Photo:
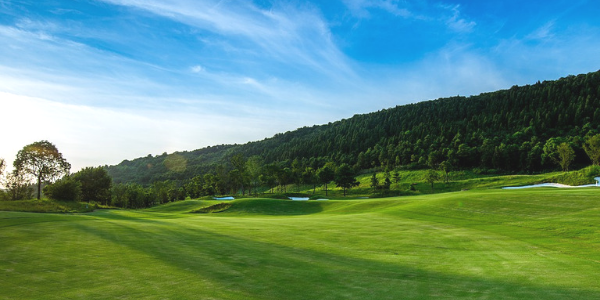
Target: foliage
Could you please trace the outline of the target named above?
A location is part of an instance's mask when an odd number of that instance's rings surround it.
[[[344,196],[346,196],[346,191],[351,188],[359,185],[359,183],[356,179],[356,173],[350,166],[346,164],[342,164],[336,169],[334,177],[335,182],[337,186],[343,189]]]
[[[111,201],[111,190],[112,180],[105,168],[99,167],[87,167],[72,175],[73,179],[79,182],[81,187],[81,197],[83,201],[99,203],[103,205],[108,205]]]
[[[571,163],[575,158],[575,153],[573,149],[569,146],[569,144],[563,142],[557,147],[558,157],[558,162],[561,167],[563,171],[568,171]]]
[[[435,182],[440,180],[440,176],[438,172],[432,169],[430,169],[426,171],[426,172],[423,179],[428,183],[431,184],[431,189],[433,193],[434,190],[434,184]]]
[[[242,145],[220,145],[178,154],[186,159],[187,166],[183,172],[175,172],[165,167],[166,154],[124,161],[118,165],[107,167],[116,182],[136,182],[147,187],[156,181],[172,180],[182,185],[196,176],[213,174],[218,182],[216,194],[231,192],[231,182],[228,178],[229,171],[235,169],[230,157],[240,154],[244,157],[260,156],[264,161],[264,168],[259,176],[261,185],[270,191],[277,183],[283,191],[282,183],[297,183],[297,170],[305,170],[308,166],[317,171],[330,161],[338,165],[345,163],[361,171],[371,172],[373,168],[401,169],[405,170],[422,169],[430,165],[438,169],[445,160],[455,170],[479,169],[503,173],[534,173],[556,170],[558,166],[544,152],[544,148],[553,137],[557,141],[569,143],[576,155],[570,167],[583,167],[590,163],[584,149],[586,137],[600,134],[600,72],[568,77],[469,97],[453,97],[394,107],[318,126],[300,128],[296,130],[279,134],[267,139]],[[290,172],[282,172],[286,167]],[[292,166],[297,160],[297,167]],[[238,190],[242,187],[237,183]]]
[[[374,189],[375,190],[379,188],[379,181],[377,177],[377,174],[374,172],[371,177],[371,182],[370,187]]]
[[[6,163],[5,159],[1,158],[0,159],[0,179],[4,173],[6,167]]]
[[[61,179],[49,185],[46,185],[43,190],[44,194],[49,198],[53,200],[58,200],[76,202],[80,201],[82,193],[82,183],[71,176],[66,176]]]
[[[593,164],[596,165],[600,165],[600,134],[595,135],[588,138],[583,146],[585,151],[590,158]]]
[[[318,180],[320,183],[325,185],[326,197],[328,191],[327,187],[328,183],[334,180],[335,178],[335,166],[333,163],[329,162],[317,171],[317,176]]]
[[[552,176],[543,181],[548,182],[559,183],[574,186],[596,183],[595,177],[600,177],[600,166],[593,165],[586,168],[576,171],[567,172]]]
[[[156,199],[156,195],[153,194],[151,189],[147,189],[138,184],[117,184],[112,186],[111,193],[112,197],[111,202],[112,205],[117,207],[137,209],[142,208],[148,208],[154,206]]]
[[[27,145],[21,150],[18,153],[14,163],[15,173],[22,175],[29,175],[34,177],[37,181],[37,199],[39,200],[41,196],[41,186],[43,182],[51,182],[60,177],[68,174],[71,166],[62,156],[54,144],[44,140]]]
[[[6,176],[5,186],[6,190],[3,196],[8,200],[28,200],[32,198],[34,193],[33,189],[27,182],[27,181],[22,174],[16,172],[12,172]]]

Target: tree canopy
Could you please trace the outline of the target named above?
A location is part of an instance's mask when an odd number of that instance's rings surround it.
[[[26,176],[27,175],[31,176],[37,180],[37,199],[40,199],[41,193],[41,184],[44,182],[51,182],[69,173],[70,165],[63,157],[54,144],[44,140],[27,145],[21,150],[18,153],[15,161],[14,162],[15,173]]]

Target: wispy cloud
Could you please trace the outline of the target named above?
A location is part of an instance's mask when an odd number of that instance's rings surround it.
[[[251,43],[252,47],[258,46],[259,51],[250,52],[258,59],[276,60],[289,66],[307,67],[318,72],[332,77],[347,76],[354,76],[353,71],[348,65],[346,57],[331,40],[331,34],[327,25],[320,16],[319,11],[309,6],[299,7],[291,5],[279,4],[268,10],[261,9],[246,1],[236,1],[225,6],[219,1],[203,1],[175,0],[165,1],[105,0],[106,2],[148,11],[154,14],[186,24],[195,28],[228,37],[230,39],[238,39],[237,47],[243,49],[247,43]],[[202,31],[198,34],[201,39]]]
[[[450,13],[450,14],[443,17],[443,18],[450,29],[459,32],[470,32],[476,26],[476,22],[471,20],[467,20],[462,14],[460,10],[460,5],[446,5],[442,4],[438,6],[440,7]]]
[[[595,19],[576,26],[566,13],[531,20],[526,27],[493,15],[482,18],[481,2],[455,1],[345,0],[341,2],[280,1],[259,5],[251,1],[135,0],[118,0],[35,2],[0,1],[0,105],[9,118],[0,118],[0,127],[7,127],[17,116],[26,114],[32,121],[12,135],[8,152],[6,143],[0,144],[0,157],[11,159],[20,147],[39,139],[49,139],[78,160],[78,166],[114,163],[126,158],[225,143],[242,143],[303,126],[323,123],[395,105],[458,94],[469,95],[600,68],[600,29]],[[510,13],[514,11],[512,4],[503,4]]]
[[[406,1],[390,0],[342,0],[346,5],[350,11],[355,17],[364,18],[371,18],[372,14],[368,10],[375,9],[379,9],[396,16],[403,17],[407,18],[411,16],[412,14],[408,7],[401,5],[406,5]]]
[[[476,24],[476,22],[468,19],[462,14],[459,4],[452,4],[437,2],[420,1],[414,2],[395,0],[342,0],[348,8],[352,15],[358,18],[371,18],[371,11],[376,10],[381,10],[393,15],[404,19],[415,20],[426,22],[439,22],[446,25],[449,29],[458,32],[470,32]]]

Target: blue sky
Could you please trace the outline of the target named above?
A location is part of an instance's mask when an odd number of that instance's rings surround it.
[[[300,127],[324,123],[393,106],[456,95],[472,95],[600,69],[600,2],[590,0],[504,1],[427,0],[233,1],[168,0],[28,1],[0,0],[0,125],[4,130],[0,156],[12,162],[17,151],[27,144],[40,140],[52,141],[77,170],[82,167],[109,164],[150,154],[196,149],[211,145],[254,141]]]

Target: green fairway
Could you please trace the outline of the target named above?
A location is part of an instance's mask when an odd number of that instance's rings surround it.
[[[303,202],[261,199],[235,200],[227,211],[214,214],[196,214],[189,211],[219,203],[215,201],[188,200],[146,210],[102,210],[86,214],[41,214],[17,212],[0,212],[0,299],[365,299],[583,299],[600,299],[600,190],[594,188],[565,190],[548,188],[524,190],[485,190],[371,200],[310,201]]]

